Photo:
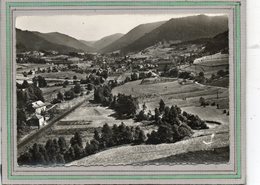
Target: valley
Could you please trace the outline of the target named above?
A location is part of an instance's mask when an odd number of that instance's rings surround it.
[[[18,165],[63,165],[67,166],[128,165],[191,163],[229,163],[229,155],[230,101],[230,90],[228,30],[227,17],[223,16],[215,16],[197,15],[138,25],[125,34],[117,33],[102,38],[96,41],[79,40],[64,34],[56,32],[44,33],[33,31],[16,30],[17,39],[16,76],[17,104],[17,125]],[[197,159],[201,156],[206,159]]]

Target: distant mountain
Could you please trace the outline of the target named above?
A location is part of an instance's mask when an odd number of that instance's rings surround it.
[[[96,41],[91,41],[79,40],[79,41],[88,46],[92,47],[93,45]]]
[[[206,38],[213,37],[218,34],[228,30],[228,18],[225,16],[213,16],[200,15],[196,16],[192,16],[180,18],[175,18],[171,19],[165,23],[131,43],[120,49],[124,53],[125,53],[143,50],[144,49],[157,43],[161,41],[176,41],[178,40],[183,42],[186,41],[193,40],[201,38]]]
[[[142,24],[136,27],[131,30],[126,34],[119,39],[112,43],[101,49],[101,52],[105,53],[107,52],[111,52],[122,49],[123,48],[132,43],[146,34],[165,23],[167,21],[163,21],[159,22],[145,24]]]
[[[38,50],[54,50],[63,53],[73,52],[80,51],[90,52],[94,51],[94,49],[90,47],[85,45],[76,39],[72,37],[59,33],[44,33],[28,31],[24,31],[19,29],[16,29],[16,46],[17,52],[27,51]]]
[[[39,36],[39,35],[29,31],[23,31],[19,29],[16,29],[16,48],[17,52],[31,51],[36,50],[54,50],[62,53],[66,53],[72,51],[78,51],[74,48],[73,48],[66,46],[52,43]]]
[[[125,34],[119,33],[118,33],[104,37],[97,41],[92,44],[91,46],[98,50],[99,50],[109,45],[122,37]]]
[[[46,33],[34,32],[36,34],[48,41],[53,43],[70,47],[74,48],[79,51],[92,52],[96,50],[92,47],[88,46],[84,44],[78,40],[70,36],[57,32]]]

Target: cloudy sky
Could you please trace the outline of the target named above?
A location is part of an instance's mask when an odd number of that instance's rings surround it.
[[[54,32],[58,32],[66,34],[75,38],[84,40],[88,41],[92,41],[97,40],[103,37],[116,33],[126,33],[132,29],[137,25],[147,23],[168,20],[172,18],[189,16],[194,14],[138,14],[124,14],[118,15],[112,14],[114,15],[72,15],[38,16],[21,16],[16,18],[16,28],[23,29],[21,30],[38,31],[43,33]]]

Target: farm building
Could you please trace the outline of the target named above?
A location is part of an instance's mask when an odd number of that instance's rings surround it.
[[[36,114],[34,115],[30,118],[27,120],[27,124],[31,127],[38,127],[38,129],[39,129],[45,126],[46,124],[47,126],[47,123],[44,117],[40,115]]]
[[[40,101],[37,101],[32,103],[32,107],[35,111],[35,113],[40,115],[42,112],[46,110],[46,104],[44,102]]]

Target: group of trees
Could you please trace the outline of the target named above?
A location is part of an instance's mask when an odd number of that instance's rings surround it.
[[[96,153],[101,150],[104,150],[110,147],[117,146],[125,144],[140,144],[145,143],[146,139],[145,133],[144,132],[139,126],[135,127],[131,127],[127,126],[122,122],[119,126],[115,124],[111,127],[106,123],[107,124],[104,124],[100,132],[99,132],[95,129],[93,139],[86,143],[85,151],[85,155],[90,155]]]
[[[68,152],[68,146],[64,137],[59,137],[59,139],[49,139],[46,143],[45,145],[40,144],[36,144],[36,143],[30,148],[26,152],[19,156],[18,160],[18,164],[21,165],[41,165],[60,164],[64,164],[66,161],[67,156],[69,158],[70,156]]]
[[[167,107],[162,99],[159,104],[159,108],[155,108],[154,113],[154,115],[148,115],[152,113],[150,113],[149,112],[147,116],[144,112],[144,107],[139,113],[137,116],[137,121],[141,121],[140,118],[143,118],[143,120],[149,120],[154,122],[154,124],[158,126],[158,130],[156,132],[155,130],[148,134],[146,143],[149,144],[170,143],[175,142],[181,140],[186,137],[190,137],[193,133],[192,129],[196,130],[201,129],[207,129],[208,127],[204,121],[202,120],[196,115],[189,114],[184,111],[182,112],[180,108],[179,107],[175,105],[176,106]]]
[[[24,81],[23,84],[21,84],[17,83],[17,87],[16,91],[17,97],[17,108],[26,108],[27,105],[32,102],[40,100],[44,102],[45,101],[43,95],[43,94],[39,87],[36,86],[32,84],[29,85],[27,81]],[[26,84],[28,85],[25,85]]]
[[[47,86],[47,82],[44,77],[40,76],[35,76],[35,78],[34,76],[32,80],[34,85],[39,87],[42,88]]]
[[[59,91],[57,94],[57,97],[56,98],[52,100],[52,104],[60,103],[61,102],[65,100],[71,100],[75,98],[78,94],[83,95],[83,91],[82,93],[83,90],[80,84],[76,83],[70,90],[64,92],[64,94]]]
[[[70,140],[69,145],[66,141],[64,137],[60,137],[57,139],[50,139],[46,141],[45,145],[39,144],[35,144],[24,153],[19,156],[18,161],[18,165],[41,165],[62,164],[67,163],[98,152],[106,149],[113,146],[117,146],[125,144],[140,144],[145,143],[146,137],[143,131],[138,127],[131,127],[127,126],[122,122],[119,126],[115,124],[111,127],[106,123],[99,131],[95,129],[93,137],[89,142],[87,142],[85,148],[83,145],[83,140],[80,134],[77,131],[74,135]]]
[[[108,106],[116,111],[119,117],[125,116],[127,117],[131,117],[135,116],[137,111],[139,107],[139,104],[137,98],[135,98],[130,95],[120,94],[113,96],[109,85],[107,85],[97,86],[94,92],[94,100],[96,103],[100,103],[104,106]]]

